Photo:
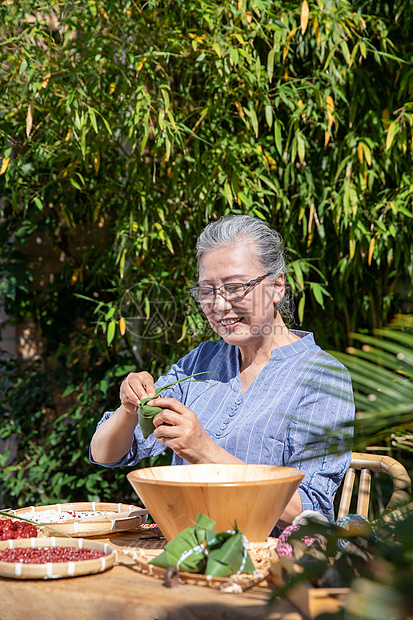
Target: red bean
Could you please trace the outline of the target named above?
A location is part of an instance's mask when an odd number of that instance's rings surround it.
[[[32,548],[16,548],[0,550],[0,561],[15,563],[42,564],[52,562],[85,561],[99,558],[108,555],[108,553],[98,550],[84,548],[68,547],[36,547]]]
[[[0,521],[0,540],[24,538],[37,537],[37,530],[36,526],[30,523],[22,521],[8,519],[4,519]]]

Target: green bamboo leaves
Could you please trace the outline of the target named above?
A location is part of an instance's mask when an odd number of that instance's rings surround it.
[[[163,391],[172,386],[192,379],[194,376],[207,374],[207,372],[200,372],[168,384],[156,389],[154,397],[148,397],[141,400],[138,410],[138,423],[145,439],[156,429],[153,423],[153,419],[157,414],[161,412],[163,408],[158,406],[149,406],[147,403],[160,395]]]
[[[213,530],[215,522],[204,514],[198,513],[194,527],[188,527],[166,544],[162,553],[153,559],[149,563],[163,568],[176,567],[185,572],[200,573],[216,577],[226,577],[234,574],[247,573],[252,574],[256,570],[247,550],[245,538],[236,527],[232,530],[218,533]]]

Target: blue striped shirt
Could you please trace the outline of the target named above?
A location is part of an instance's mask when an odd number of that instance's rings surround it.
[[[203,343],[171,367],[168,373],[155,383],[159,387],[195,373],[206,373],[199,376],[203,381],[190,380],[169,388],[162,393],[162,397],[174,397],[196,413],[201,424],[215,443],[246,463],[265,464],[294,467],[306,473],[299,490],[304,510],[316,510],[326,515],[330,520],[334,520],[333,503],[334,495],[349,465],[351,452],[328,454],[328,438],[326,433],[340,428],[343,423],[351,423],[354,418],[354,403],[349,373],[337,360],[317,346],[311,332],[293,331],[301,338],[291,344],[274,349],[270,360],[243,394],[241,388],[238,348],[223,341]],[[166,449],[151,434],[145,441],[137,425],[132,448],[121,460],[105,466],[133,466],[144,458],[161,454]],[[173,453],[172,464],[186,464],[182,458]],[[99,424],[109,418],[113,412],[105,412]]]

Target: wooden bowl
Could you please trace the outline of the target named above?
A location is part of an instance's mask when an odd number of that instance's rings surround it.
[[[127,478],[168,541],[188,526],[194,525],[198,512],[203,513],[216,521],[215,531],[233,530],[235,523],[250,542],[261,542],[266,540],[304,476],[301,471],[293,468],[268,465],[238,464],[201,464],[195,465],[169,466],[146,468],[133,471],[127,474]]]

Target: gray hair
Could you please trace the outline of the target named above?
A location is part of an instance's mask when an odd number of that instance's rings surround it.
[[[196,246],[196,253],[198,266],[204,254],[220,247],[230,245],[238,241],[251,242],[254,246],[256,259],[265,272],[271,272],[273,281],[286,272],[286,258],[283,240],[280,234],[271,228],[267,222],[248,215],[241,215],[229,214],[207,225],[198,238]],[[283,318],[294,323],[292,293],[287,285],[284,298],[278,306]]]

